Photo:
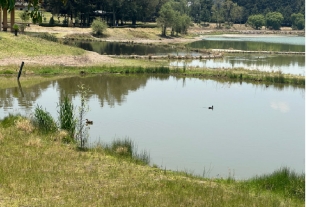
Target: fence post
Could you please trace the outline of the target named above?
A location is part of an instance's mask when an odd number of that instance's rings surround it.
[[[20,68],[17,79],[19,80],[19,79],[21,75],[24,64],[24,63],[23,61],[20,67]]]

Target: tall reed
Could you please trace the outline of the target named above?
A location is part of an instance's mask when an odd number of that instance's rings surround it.
[[[103,147],[106,151],[107,152],[111,154],[116,156],[123,157],[127,158],[137,163],[144,164],[148,165],[150,163],[150,159],[149,152],[148,154],[145,150],[140,153],[139,154],[137,148],[135,145],[133,141],[128,138],[124,138],[126,139],[117,139],[113,140],[111,144],[105,144]]]
[[[87,94],[89,93],[89,89],[83,84],[82,84],[78,86],[80,95],[81,103],[81,104],[79,107],[79,112],[77,124],[77,131],[76,138],[79,144],[79,147],[83,149],[85,149],[87,140],[89,135],[88,134],[88,129],[85,124],[85,116],[86,114],[89,110],[89,108],[87,104]]]
[[[41,106],[37,105],[37,106],[35,109],[33,120],[34,126],[36,126],[40,132],[45,133],[49,133],[56,132],[57,130],[57,125],[50,113],[45,110],[43,110]]]
[[[59,110],[58,112],[59,116],[60,129],[66,130],[69,134],[69,139],[66,141],[70,142],[74,142],[74,138],[75,130],[77,122],[75,118],[74,111],[74,107],[72,103],[69,99],[67,95],[66,95],[63,100],[63,101],[58,104]]]

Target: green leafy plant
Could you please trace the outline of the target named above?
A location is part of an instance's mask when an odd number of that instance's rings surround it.
[[[137,163],[144,164],[148,165],[150,162],[150,158],[149,154],[145,151],[143,151],[140,153],[136,152],[138,151],[133,141],[128,138],[124,138],[126,139],[117,139],[113,140],[111,144],[106,144],[104,147],[105,150],[109,153],[115,156],[123,157],[128,159]]]
[[[79,107],[79,115],[77,123],[77,131],[76,138],[79,144],[79,147],[83,149],[85,149],[87,140],[89,135],[88,134],[88,128],[86,127],[85,120],[85,116],[89,109],[87,102],[87,96],[90,90],[83,84],[82,84],[78,86],[79,90],[78,91],[80,94],[81,104]]]
[[[19,29],[19,25],[15,24],[13,25],[13,29],[18,31]]]
[[[100,19],[98,18],[97,18],[92,22],[91,26],[93,33],[93,34],[98,35],[102,35],[103,33],[107,28],[107,24]]]
[[[75,142],[74,137],[76,125],[76,121],[74,115],[74,107],[72,103],[70,101],[68,97],[69,96],[65,96],[61,103],[58,104],[59,109],[58,113],[59,115],[59,119],[60,129],[66,130],[69,134],[70,139],[69,140],[67,139],[68,142]]]
[[[44,134],[56,132],[57,130],[57,125],[50,113],[45,110],[43,110],[41,106],[38,105],[35,109],[34,114],[33,120],[34,126],[36,126],[40,132],[44,133]]]

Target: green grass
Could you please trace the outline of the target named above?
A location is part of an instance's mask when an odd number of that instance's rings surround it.
[[[183,172],[174,172],[153,167],[144,164],[140,164],[133,160],[126,157],[113,154],[108,150],[100,146],[96,146],[88,150],[80,151],[75,144],[66,144],[61,141],[65,135],[61,131],[46,135],[38,132],[26,118],[11,116],[0,123],[0,158],[1,162],[0,169],[1,196],[0,206],[178,206],[254,206],[258,207],[279,206],[305,206],[304,195],[304,188],[298,188],[304,184],[304,175],[298,175],[298,180],[290,176],[285,176],[291,181],[281,184],[282,177],[267,182],[279,184],[277,188],[266,188],[267,181],[245,181],[236,181],[232,179],[208,179],[193,176]],[[277,190],[283,187],[291,192],[299,192],[297,198],[293,193],[283,194]],[[7,123],[4,129],[3,122]],[[115,146],[123,146],[122,143]],[[123,151],[118,149],[118,153]]]
[[[275,171],[271,174],[264,175],[260,176],[258,176],[247,181],[245,183],[249,184],[254,189],[265,189],[265,190],[274,192],[283,196],[283,197],[287,197],[294,198],[301,200],[305,200],[305,174],[301,174],[301,175],[298,174],[286,167],[280,169]]]
[[[18,58],[24,57],[45,56],[47,55],[55,57],[56,56],[77,55],[81,55],[85,53],[85,51],[79,48],[64,45],[49,41],[41,38],[28,36],[29,35],[21,35],[15,36],[11,33],[0,32],[1,41],[0,42],[0,48],[6,48],[5,50],[1,50],[0,59],[4,58],[15,57],[20,57]]]

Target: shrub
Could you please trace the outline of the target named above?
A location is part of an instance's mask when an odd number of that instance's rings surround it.
[[[259,30],[257,29],[261,29],[261,28],[265,23],[265,19],[263,15],[259,14],[257,15],[253,15],[249,16],[248,21],[247,19],[247,24],[251,26],[253,28]]]
[[[97,18],[92,22],[91,26],[93,33],[93,34],[98,35],[102,35],[105,30],[106,30],[107,26],[107,24],[100,19],[98,18]]]
[[[43,110],[41,106],[37,106],[35,109],[33,121],[35,128],[36,126],[38,130],[43,133],[49,133],[56,132],[57,130],[57,126],[53,118],[50,113],[44,110]]]
[[[58,106],[59,108],[58,115],[59,113],[59,117],[60,129],[66,130],[68,132],[71,139],[72,140],[66,140],[72,142],[74,141],[74,136],[76,124],[76,121],[74,117],[74,107],[72,103],[70,101],[67,95],[64,99]]]
[[[281,24],[284,19],[283,15],[281,13],[277,12],[270,12],[266,14],[266,25],[267,27],[275,30],[279,30],[281,28]]]
[[[53,26],[55,24],[55,20],[54,20],[53,16],[50,18],[49,25]]]
[[[28,21],[30,18],[27,12],[25,11],[19,14],[20,19],[24,22]]]
[[[111,144],[106,144],[104,147],[105,151],[109,153],[116,156],[128,158],[130,160],[137,163],[144,164],[146,165],[150,163],[150,159],[149,152],[148,154],[145,150],[140,153],[137,152],[137,148],[134,143],[133,141],[128,138],[124,138],[126,139],[117,139],[113,140]]]
[[[62,23],[64,26],[68,26],[68,20],[69,19],[65,18]]]
[[[58,40],[56,36],[52,34],[46,33],[39,33],[37,37],[50,41],[55,42],[59,41]]]

